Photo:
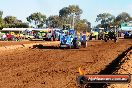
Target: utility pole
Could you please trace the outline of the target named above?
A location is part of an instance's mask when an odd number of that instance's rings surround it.
[[[74,22],[75,24],[74,16],[74,12],[73,15],[72,27],[74,30]]]

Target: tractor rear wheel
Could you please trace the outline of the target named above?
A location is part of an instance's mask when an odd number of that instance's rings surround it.
[[[89,39],[90,40],[92,40],[92,36],[90,34]]]
[[[104,41],[107,42],[107,38],[105,36]]]
[[[114,38],[114,42],[117,42],[117,38]]]
[[[76,47],[74,48],[79,49],[81,46],[81,42],[80,41],[76,41]]]
[[[81,44],[82,47],[85,48],[87,47],[87,42],[86,41],[82,41]]]
[[[53,41],[54,41],[54,38],[52,36],[50,40]]]

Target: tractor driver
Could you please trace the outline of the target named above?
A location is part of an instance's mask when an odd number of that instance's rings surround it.
[[[110,39],[111,39],[111,40],[116,38],[115,32],[111,29],[108,34]]]

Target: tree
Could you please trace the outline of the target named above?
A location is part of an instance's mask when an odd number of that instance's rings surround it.
[[[49,27],[58,28],[62,28],[63,25],[59,16],[57,15],[52,16],[48,17],[46,21],[46,25]]]
[[[64,25],[65,24],[70,24],[74,23],[72,22],[73,20],[73,16],[75,16],[75,21],[80,19],[80,15],[81,15],[83,11],[80,9],[78,5],[69,5],[69,7],[65,7],[60,10],[59,12],[59,16],[62,20]]]
[[[66,7],[62,8],[59,12],[59,16],[62,17],[68,17],[68,16],[70,13],[70,11],[68,7]]]
[[[4,25],[3,22],[2,15],[3,17],[3,11],[0,11],[0,29],[2,29]]]
[[[5,24],[15,24],[21,22],[23,22],[19,20],[15,17],[13,16],[6,16],[4,19]]]
[[[17,19],[16,17],[12,16],[7,16],[3,19],[4,23],[4,26],[2,27],[9,28],[28,28],[30,26],[26,23],[21,22],[23,21]]]
[[[113,21],[114,21],[115,17],[109,13],[105,13],[97,15],[96,21],[99,22],[100,20],[102,27],[106,29],[107,28],[111,25],[112,25]]]
[[[128,13],[124,12],[123,12],[119,14],[114,21],[115,26],[119,26],[122,22],[127,22],[131,21],[131,17]]]
[[[75,15],[79,15],[82,14],[83,10],[82,12],[82,8],[81,10],[78,5],[69,5],[69,8],[68,6],[70,14],[75,13]]]
[[[83,11],[80,9],[78,5],[69,5],[69,7],[65,7],[60,10],[59,12],[59,16],[62,17],[67,17],[73,13],[75,13],[75,15],[79,15],[82,14]]]
[[[33,25],[37,28],[42,28],[44,25],[46,21],[46,15],[43,14],[39,12],[31,14],[28,18],[27,16],[27,21]]]
[[[79,20],[75,25],[75,29],[80,32],[83,31],[90,31],[91,25],[92,24],[85,19],[82,20]]]
[[[0,11],[0,17],[1,19],[3,15],[3,11]]]
[[[86,31],[90,32],[91,30],[91,23],[89,22],[87,22],[88,28],[88,30]]]
[[[131,16],[127,13],[125,12],[123,12],[117,16],[116,19],[117,21],[128,22],[131,20]]]
[[[0,24],[2,21],[3,11],[0,11]]]

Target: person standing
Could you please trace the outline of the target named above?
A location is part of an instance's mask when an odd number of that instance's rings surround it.
[[[7,33],[6,37],[7,35],[7,40],[10,41],[11,41],[12,35]]]
[[[87,36],[85,32],[83,32],[82,37],[82,45],[84,48],[87,47]]]
[[[2,40],[5,41],[7,37],[6,34],[3,34],[2,36]]]

